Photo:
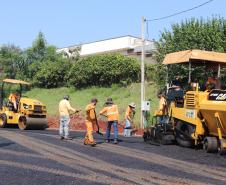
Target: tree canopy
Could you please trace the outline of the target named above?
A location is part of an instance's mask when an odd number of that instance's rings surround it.
[[[194,18],[171,25],[171,30],[165,30],[161,33],[161,37],[157,43],[157,48],[156,59],[158,63],[158,66],[156,70],[156,80],[160,85],[164,84],[164,75],[165,71],[161,64],[166,54],[173,52],[191,49],[198,49],[210,51],[226,52],[226,20],[221,17],[214,17],[206,19],[197,19]],[[171,79],[177,75],[179,75],[183,77],[187,76],[187,67],[180,65],[174,65],[173,69],[171,69]],[[196,76],[198,79],[198,72]],[[195,71],[192,72],[195,73]],[[201,69],[196,69],[199,70]]]
[[[27,80],[33,83],[35,86],[47,88],[53,88],[70,85],[79,88],[84,88],[90,86],[108,86],[114,83],[122,83],[126,84],[137,81],[139,78],[139,63],[133,58],[129,58],[119,54],[102,55],[98,55],[84,58],[80,58],[79,53],[79,47],[75,48],[72,58],[65,57],[63,53],[56,53],[56,47],[48,44],[42,32],[40,32],[30,48],[23,50],[13,45],[7,45],[0,48],[0,58],[1,64],[0,69],[3,69],[4,73],[0,78],[18,78],[23,80]]]

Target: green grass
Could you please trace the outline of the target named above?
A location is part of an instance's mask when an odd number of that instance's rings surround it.
[[[140,120],[140,83],[135,83],[137,84],[132,84],[126,87],[119,87],[113,84],[111,88],[107,88],[93,87],[85,89],[80,90],[76,90],[72,88],[68,88],[64,87],[55,89],[40,89],[36,88],[29,91],[25,93],[25,96],[39,100],[46,104],[48,113],[50,115],[58,115],[58,104],[62,97],[67,94],[70,95],[71,99],[70,101],[72,106],[76,108],[80,108],[84,111],[85,106],[90,102],[91,98],[96,97],[98,100],[97,109],[97,113],[104,106],[105,100],[109,97],[113,98],[114,103],[118,105],[120,113],[120,120],[124,119],[125,110],[130,102],[135,102],[136,106],[137,104],[135,119],[136,124],[139,124]],[[146,99],[151,99],[151,116],[154,111],[157,105],[157,99],[156,95],[157,89],[155,85],[146,84],[145,91]]]

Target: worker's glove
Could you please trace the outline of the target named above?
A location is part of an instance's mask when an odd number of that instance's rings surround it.
[[[76,113],[81,112],[83,110],[79,109],[74,112]]]

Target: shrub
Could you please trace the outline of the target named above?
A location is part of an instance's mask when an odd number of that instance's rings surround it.
[[[136,59],[127,57],[120,54],[106,54],[104,55],[97,55],[84,58],[80,58],[77,62],[75,62],[69,73],[70,84],[77,88],[81,88],[91,86],[109,86],[112,84],[118,84],[122,82],[126,82],[129,83],[138,81],[140,77],[140,65]]]
[[[39,70],[35,75],[33,80],[35,85],[39,87],[50,88],[55,88],[57,87],[66,85],[67,81],[67,74],[70,68],[70,64],[69,62],[65,60],[66,61],[54,61],[56,62],[49,61],[42,63],[42,64],[39,69]]]

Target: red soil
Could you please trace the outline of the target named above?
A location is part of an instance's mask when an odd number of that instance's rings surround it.
[[[75,115],[71,116],[70,125],[70,129],[73,130],[86,130],[85,121],[85,117],[81,114],[77,114],[79,115]],[[55,116],[48,116],[48,124],[49,128],[53,128],[55,129],[59,128],[59,117]],[[98,120],[99,125],[100,129],[101,132],[105,132],[106,130],[107,125],[107,121],[103,120]],[[119,123],[118,128],[119,133],[123,133],[123,127],[122,123]],[[143,135],[143,130],[141,129],[137,129],[137,132],[136,130],[135,135]],[[97,130],[96,125],[94,125],[94,129]]]

